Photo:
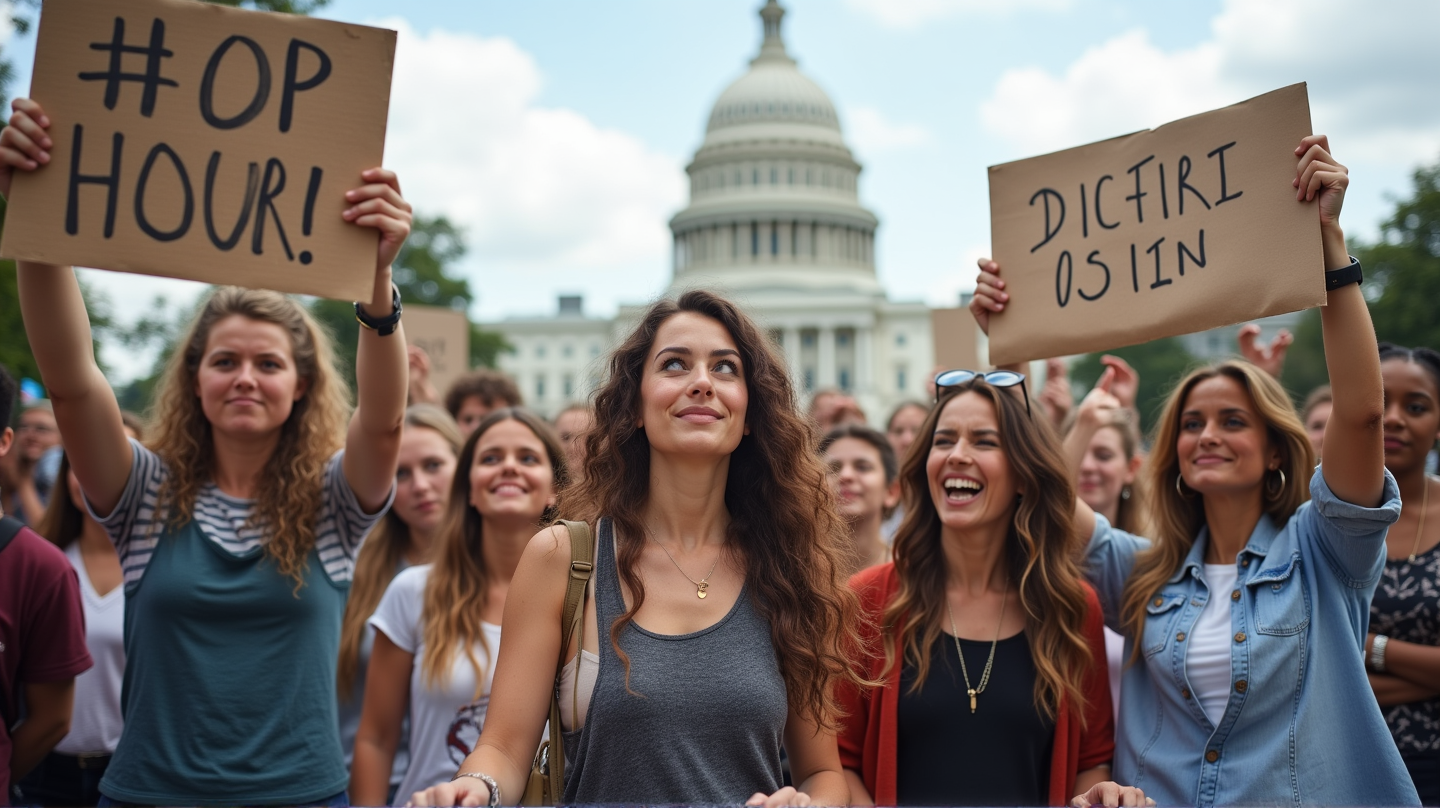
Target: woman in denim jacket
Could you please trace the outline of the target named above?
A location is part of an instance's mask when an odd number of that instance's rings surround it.
[[[1159,422],[1147,471],[1152,487],[1154,542],[1115,529],[1081,502],[1076,504],[1079,530],[1090,535],[1088,570],[1112,627],[1126,636],[1126,659],[1114,777],[1142,789],[1159,803],[1203,806],[1245,804],[1419,805],[1418,798],[1369,688],[1360,653],[1366,634],[1368,606],[1383,564],[1386,529],[1399,515],[1398,489],[1383,465],[1381,377],[1373,328],[1358,283],[1337,284],[1351,264],[1338,219],[1348,181],[1347,170],[1333,159],[1325,136],[1311,136],[1297,146],[1296,201],[1317,204],[1329,293],[1322,317],[1327,363],[1334,386],[1334,407],[1325,438],[1325,465],[1312,476],[1313,450],[1284,390],[1269,375],[1240,360],[1193,372],[1171,393]],[[1008,299],[998,266],[984,260],[973,309],[983,327]]]

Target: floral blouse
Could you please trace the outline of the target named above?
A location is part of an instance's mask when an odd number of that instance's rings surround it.
[[[1440,645],[1440,545],[1416,557],[1414,565],[1407,557],[1388,559],[1372,601],[1370,631],[1402,641],[1433,646]],[[1440,698],[1381,708],[1402,755],[1440,752]]]

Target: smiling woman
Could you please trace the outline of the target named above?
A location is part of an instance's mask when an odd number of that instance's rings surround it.
[[[407,713],[410,723],[408,766],[397,794],[409,794],[448,776],[474,748],[485,724],[502,636],[501,623],[513,574],[530,537],[553,518],[556,495],[567,479],[564,455],[557,437],[547,423],[524,409],[504,408],[485,416],[462,448],[453,482],[447,480],[449,509],[438,535],[433,562],[404,570],[395,576],[369,623],[376,631],[352,768],[350,799],[359,806],[392,804],[389,779]],[[539,744],[538,728],[531,745]]]
[[[1171,392],[1159,419],[1147,468],[1153,541],[1115,528],[1082,500],[1075,503],[1080,532],[1088,537],[1086,573],[1100,595],[1110,628],[1125,634],[1127,652],[1116,754],[1116,775],[1163,803],[1202,806],[1244,804],[1419,805],[1418,797],[1370,691],[1361,657],[1370,602],[1383,568],[1387,529],[1400,514],[1399,488],[1388,470],[1380,427],[1385,411],[1379,355],[1356,264],[1349,257],[1338,219],[1348,185],[1348,170],[1333,159],[1326,136],[1308,136],[1295,147],[1294,204],[1313,204],[1319,221],[1328,299],[1321,313],[1327,364],[1333,381],[1333,411],[1324,430],[1323,465],[1313,474],[1313,448],[1288,396],[1272,376],[1246,361],[1231,361],[1192,372]],[[1009,296],[998,265],[985,259],[972,309],[983,328],[1005,309]]]
[[[301,805],[342,801],[346,777],[338,730],[334,692],[340,621],[360,542],[391,499],[404,407],[406,364],[403,329],[387,335],[363,328],[357,353],[358,407],[349,415],[346,385],[335,369],[329,339],[296,301],[274,292],[221,287],[206,301],[163,373],[149,447],[127,439],[115,396],[94,359],[88,315],[73,270],[20,261],[17,274],[25,327],[54,406],[66,451],[89,506],[114,541],[122,565],[126,598],[125,729],[99,788],[106,800],[157,805]],[[396,313],[390,266],[409,232],[411,215],[394,174],[379,168],[361,172],[361,186],[346,193],[342,219],[377,232],[375,263],[353,269],[375,277],[371,298],[358,309],[375,321]],[[49,158],[48,118],[34,101],[20,98],[0,138],[0,195],[8,194],[14,171],[40,171]],[[273,709],[281,696],[293,709]]]
[[[1107,781],[1114,743],[1099,602],[1074,563],[1077,541],[1071,522],[1075,492],[1051,428],[1031,418],[1020,398],[974,375],[966,382],[941,389],[941,398],[922,423],[900,473],[906,516],[895,536],[895,562],[872,567],[851,579],[869,615],[870,653],[857,660],[864,676],[886,681],[879,691],[845,690],[847,715],[840,743],[854,803],[890,805],[1058,805]]]
[[[412,795],[415,805],[511,804],[526,780],[518,762],[531,759],[555,686],[555,660],[567,660],[560,683],[566,763],[563,803],[748,803],[756,805],[846,804],[848,795],[835,744],[833,686],[838,680],[862,681],[846,664],[846,650],[854,647],[855,598],[841,582],[847,542],[806,422],[797,410],[786,367],[763,333],[730,302],[703,291],[653,305],[609,361],[609,380],[595,397],[595,426],[588,432],[584,481],[561,500],[561,511],[596,525],[595,573],[584,610],[582,642],[568,647],[558,625],[570,572],[569,533],[549,529],[534,537],[517,567],[505,616],[506,652],[499,660],[485,732],[455,780]],[[782,788],[782,742],[797,786]]]

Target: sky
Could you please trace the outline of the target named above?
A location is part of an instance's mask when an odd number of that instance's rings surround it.
[[[953,306],[957,293],[974,285],[974,259],[989,252],[987,166],[1144,129],[1301,81],[1308,82],[1314,130],[1330,134],[1335,156],[1351,168],[1352,184],[1343,218],[1349,236],[1374,240],[1395,199],[1408,195],[1414,168],[1440,160],[1440,53],[1432,39],[1440,24],[1440,4],[1429,0],[1197,0],[1181,3],[1093,0],[787,0],[784,33],[790,53],[834,100],[849,144],[862,165],[860,200],[880,217],[876,267],[890,298]],[[647,302],[662,292],[670,277],[669,219],[687,203],[686,165],[701,142],[712,103],[759,50],[761,0],[410,0],[332,0],[320,16],[398,30],[385,163],[398,171],[407,198],[421,214],[445,214],[464,229],[470,252],[459,267],[478,296],[471,315],[482,322],[553,311],[557,294],[583,293],[588,314],[607,317],[621,304]],[[184,282],[86,270],[86,281],[108,296],[122,320],[141,313],[157,293],[175,302],[192,300],[201,287]],[[12,95],[28,87],[34,37],[0,32],[0,43],[20,74]],[[146,359],[113,347],[104,354],[121,378],[147,370]]]

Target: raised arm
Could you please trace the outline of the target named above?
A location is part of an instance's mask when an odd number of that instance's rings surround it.
[[[131,472],[132,456],[115,396],[95,359],[88,313],[72,268],[20,261],[17,275],[20,303],[27,335],[53,407],[72,467],[88,499],[99,512],[108,513],[118,502]],[[39,105],[28,99],[16,99],[12,105],[14,113],[0,136],[0,194],[8,197],[14,172],[41,170],[49,162],[52,143],[46,132],[50,122]]]
[[[1367,507],[1380,505],[1383,487],[1384,461],[1382,437],[1383,393],[1377,343],[1372,322],[1359,284],[1350,284],[1330,291],[1321,315],[1327,367],[1335,400],[1324,438],[1322,473],[1327,484],[1340,500]],[[1343,269],[1350,261],[1339,219],[1348,182],[1348,170],[1331,156],[1326,135],[1306,137],[1294,151],[1298,159],[1296,179],[1297,201],[1315,201],[1320,221],[1325,270]]]
[[[404,328],[397,325],[394,333],[382,337],[373,329],[361,326],[356,360],[357,406],[348,430],[343,471],[362,508],[373,513],[386,503],[394,480],[405,410],[408,371]],[[411,206],[402,198],[395,173],[379,168],[362,172],[365,185],[347,192],[346,199],[353,206],[344,212],[344,219],[359,226],[375,228],[379,233],[372,299],[362,306],[369,317],[379,321],[394,313],[391,265],[409,233],[412,219]]]

